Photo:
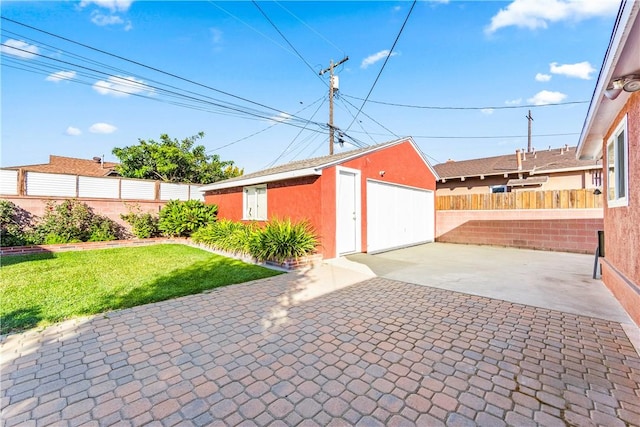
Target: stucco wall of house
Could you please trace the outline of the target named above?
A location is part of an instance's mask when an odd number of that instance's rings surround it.
[[[367,248],[367,202],[366,185],[367,179],[373,179],[377,181],[431,190],[435,192],[436,186],[435,176],[431,172],[421,157],[409,142],[405,142],[380,151],[374,152],[362,157],[345,162],[341,166],[360,170],[361,174],[362,232],[362,249]],[[382,177],[380,171],[385,171]],[[331,168],[334,170],[333,174],[335,177],[335,168]]]
[[[630,314],[635,306],[636,315],[635,322],[640,325],[640,313],[637,307],[640,307],[640,161],[640,91],[631,94],[625,106],[617,116],[603,142],[603,151],[604,159],[603,164],[607,164],[606,153],[606,145],[610,136],[624,116],[627,115],[628,147],[628,206],[609,207],[605,199],[604,217],[606,274],[603,270],[603,280],[620,301]],[[604,173],[605,188],[607,188],[607,174]]]

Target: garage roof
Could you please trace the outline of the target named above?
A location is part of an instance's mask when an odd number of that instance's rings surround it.
[[[204,192],[213,190],[259,184],[306,176],[321,175],[323,169],[333,166],[337,164],[406,142],[410,143],[438,180],[438,175],[415,143],[412,138],[408,137],[380,144],[332,155],[296,161],[238,177],[232,178],[203,186],[199,190]]]

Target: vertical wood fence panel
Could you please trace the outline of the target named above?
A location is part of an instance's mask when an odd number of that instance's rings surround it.
[[[578,189],[575,190],[520,191],[507,193],[457,195],[440,195],[436,197],[436,210],[503,210],[556,209],[578,209],[603,208],[603,196],[594,194],[592,189]]]

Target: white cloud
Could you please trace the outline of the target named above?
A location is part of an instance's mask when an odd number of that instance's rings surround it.
[[[535,80],[539,82],[547,82],[551,80],[552,76],[548,74],[538,73],[537,73],[535,77]]]
[[[486,115],[490,115],[494,113],[494,109],[492,108],[484,108],[480,110],[482,114]]]
[[[556,74],[588,80],[591,79],[591,74],[597,70],[591,66],[591,64],[587,61],[573,64],[565,64],[559,65],[555,62],[550,64],[550,73]]]
[[[211,28],[209,29],[211,37],[211,40],[214,45],[217,45],[222,43],[223,34],[222,30],[221,30],[217,28]]]
[[[19,57],[26,59],[31,59],[35,57],[40,52],[37,46],[29,44],[23,41],[13,39],[9,39],[0,46],[0,51],[3,53]]]
[[[389,56],[395,56],[399,54],[396,52],[394,52],[390,54],[390,50],[383,50],[381,51],[376,53],[365,58],[362,62],[360,67],[364,69],[365,69],[371,65],[375,64],[375,63],[388,57]]]
[[[515,0],[492,17],[490,25],[484,29],[487,34],[493,33],[499,29],[511,26],[530,29],[547,28],[549,23],[564,21],[580,21],[594,17],[615,15],[619,6],[619,0]]]
[[[510,100],[505,101],[505,105],[509,106],[520,105],[523,99],[519,98],[518,99]]]
[[[539,105],[543,105],[554,104],[559,103],[566,99],[567,95],[560,92],[557,92],[544,90],[539,92],[532,97],[527,100],[530,104]]]
[[[85,7],[91,4],[104,8],[108,9],[112,12],[116,12],[118,11],[123,12],[127,11],[133,2],[133,0],[82,0],[80,3],[80,7]]]
[[[271,120],[278,122],[284,122],[288,120],[292,117],[290,114],[284,112],[282,112],[277,115],[278,116],[273,116],[272,115]]]
[[[66,129],[65,133],[66,135],[73,136],[78,136],[82,134],[82,132],[80,129],[70,126]]]
[[[122,18],[116,15],[105,15],[95,9],[91,14],[91,22],[99,26],[117,25],[124,24],[124,22]]]
[[[153,94],[154,90],[146,85],[144,81],[133,78],[135,77],[111,76],[105,81],[102,80],[97,82],[93,85],[93,89],[102,95],[110,95],[116,97],[126,97],[132,94],[146,93],[148,95]]]
[[[58,72],[50,74],[51,75],[47,76],[45,80],[48,81],[54,82],[56,83],[62,80],[69,80],[73,79],[76,75],[76,71],[58,71]]]
[[[94,123],[89,129],[90,133],[105,134],[110,134],[116,131],[117,127],[114,126],[106,123]]]

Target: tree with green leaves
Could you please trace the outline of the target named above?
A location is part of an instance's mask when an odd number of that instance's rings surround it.
[[[166,134],[160,135],[160,141],[139,139],[139,144],[120,148],[114,148],[112,152],[120,160],[120,164],[116,169],[122,177],[161,180],[167,182],[180,182],[200,184],[206,184],[242,175],[243,170],[234,165],[234,161],[222,161],[218,155],[207,155],[204,145],[196,145],[196,141],[204,137],[204,132],[199,132],[198,134],[181,140],[171,138]]]

